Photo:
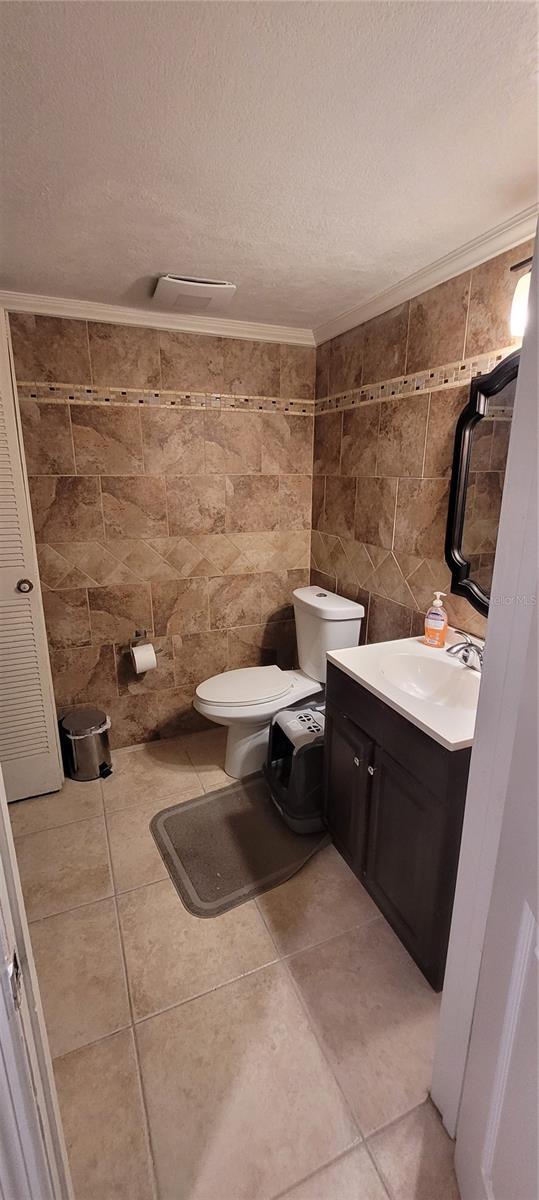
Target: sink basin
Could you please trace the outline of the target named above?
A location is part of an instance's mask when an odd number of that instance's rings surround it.
[[[404,653],[384,656],[380,663],[380,673],[395,687],[411,696],[426,700],[436,705],[471,709],[476,710],[480,680],[479,674],[447,658],[432,659],[411,654]]]
[[[428,647],[421,637],[376,643],[328,652],[328,660],[388,705],[449,750],[459,750],[472,745],[481,678],[479,673],[467,667],[441,649]],[[461,642],[461,635],[450,629],[448,633],[448,644]]]

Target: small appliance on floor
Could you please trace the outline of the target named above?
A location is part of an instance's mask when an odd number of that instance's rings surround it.
[[[325,709],[323,698],[318,697],[310,702],[302,702],[280,711],[272,718],[267,757],[262,770],[274,803],[289,828],[297,833],[310,834],[323,830],[325,826],[323,815],[323,768]]]

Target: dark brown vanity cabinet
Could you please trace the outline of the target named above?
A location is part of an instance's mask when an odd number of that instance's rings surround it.
[[[326,821],[335,844],[380,909],[435,990],[442,988],[455,886],[470,755],[470,750],[448,751],[336,667],[329,664],[326,702],[325,791]]]

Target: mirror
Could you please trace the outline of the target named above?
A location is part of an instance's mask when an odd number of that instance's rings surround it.
[[[445,553],[452,577],[451,591],[466,597],[483,616],[488,612],[506,465],[520,355],[520,350],[508,355],[490,374],[472,380],[469,401],[457,424],[450,491]]]

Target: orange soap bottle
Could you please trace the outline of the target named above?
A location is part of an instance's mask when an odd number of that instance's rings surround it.
[[[425,619],[425,641],[427,645],[438,648],[443,648],[445,644],[448,622],[447,612],[443,606],[442,598],[446,594],[440,591],[435,591],[432,604],[427,613]]]

